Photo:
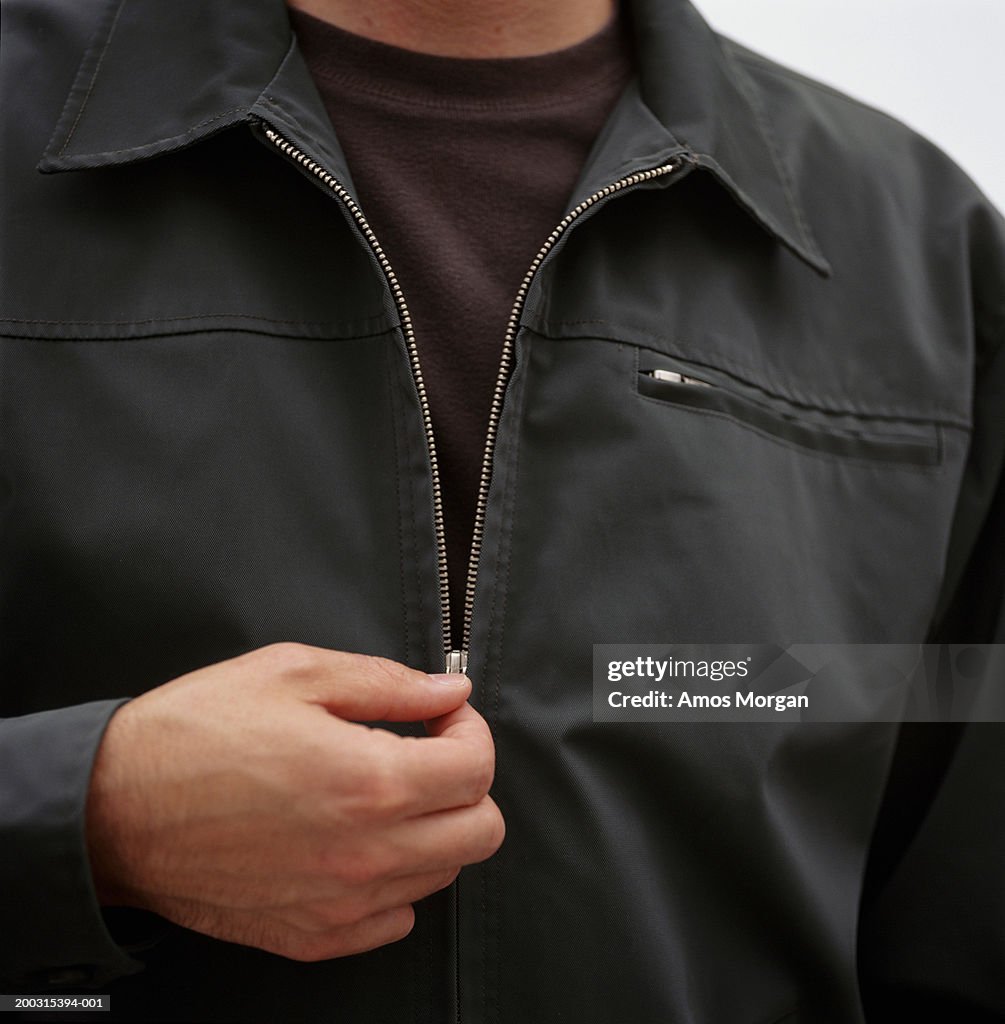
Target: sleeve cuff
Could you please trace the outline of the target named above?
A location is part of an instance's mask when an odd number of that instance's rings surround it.
[[[0,973],[20,987],[100,986],[117,977],[138,972],[143,966],[118,946],[107,928],[93,885],[87,855],[84,822],[87,793],[95,755],[110,718],[127,699],[101,701],[0,721],[0,926],[8,950]]]

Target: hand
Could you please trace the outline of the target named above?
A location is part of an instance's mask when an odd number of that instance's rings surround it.
[[[471,683],[461,676],[431,677],[388,660],[280,643],[188,674],[124,704],[112,717],[96,758],[87,805],[87,842],[94,879],[102,902],[146,908],[193,930],[300,960],[320,960],[359,952],[403,938],[415,923],[412,903],[452,883],[462,866],[490,857],[503,841],[504,823],[488,792],[494,774],[494,747],[486,722],[466,701]],[[425,721],[428,737],[403,737],[353,720]]]

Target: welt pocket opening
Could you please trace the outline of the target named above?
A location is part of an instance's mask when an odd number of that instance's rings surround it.
[[[770,399],[758,400],[733,390],[711,375],[702,377],[699,370],[689,371],[641,365],[637,373],[638,394],[669,404],[721,416],[785,442],[815,452],[844,457],[922,466],[936,466],[942,459],[936,424],[897,424],[882,420],[834,413],[832,423],[822,421],[831,414],[798,411],[781,403],[769,404]]]

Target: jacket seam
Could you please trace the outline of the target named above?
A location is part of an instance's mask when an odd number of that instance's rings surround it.
[[[404,493],[408,501],[406,522],[411,553],[409,561],[414,575],[417,622],[419,626],[416,653],[419,665],[431,665],[432,656],[426,641],[426,634],[422,626],[426,621],[425,589],[422,582],[418,553],[419,543],[416,533],[416,510],[417,506],[413,473],[406,472]],[[392,411],[395,421],[395,449],[400,458],[399,436],[409,459],[415,454],[409,439],[409,432],[405,429],[406,417],[401,406],[394,361],[389,354],[387,358],[387,364]],[[403,464],[399,461],[399,472]]]
[[[228,109],[197,123],[184,131],[172,136],[135,146],[92,153],[72,154],[66,155],[65,159],[80,159],[97,160],[104,158],[120,156],[124,154],[133,154],[138,157],[157,154],[175,148],[177,144],[199,133],[200,130],[208,125],[221,120],[235,113],[248,114],[250,107],[243,105]],[[56,157],[63,157],[67,142]]]
[[[91,96],[103,63],[125,4],[125,0],[118,0],[118,4],[113,17],[104,43],[77,114],[63,143],[59,150],[57,155],[62,156],[73,137],[78,127]],[[61,115],[54,129],[48,145],[47,149],[53,145],[63,119]],[[87,47],[82,58],[78,76],[93,49],[93,43]],[[72,87],[64,109],[64,114],[74,98],[74,90]]]
[[[388,398],[393,426],[392,435],[392,442],[395,460],[394,484],[398,519],[397,525],[399,564],[399,584],[401,588],[401,605],[402,609],[405,659],[411,659],[410,619],[407,594],[406,573],[406,565],[401,480],[401,456],[399,443],[400,421],[390,360],[385,347],[384,353],[385,375],[385,384],[388,390]]]
[[[867,465],[875,463],[902,464],[921,466],[931,469],[941,466],[945,452],[943,432],[944,425],[926,420],[921,422],[926,426],[933,428],[934,438],[918,439],[914,442],[935,452],[935,462],[918,463],[909,459],[878,456],[874,458],[823,451],[810,445],[802,445],[779,434],[775,434],[745,418],[741,412],[732,412],[725,409],[706,409],[699,404],[693,404],[670,397],[661,397],[643,390],[641,348],[635,347],[633,371],[634,390],[638,397],[662,405],[668,405],[686,411],[702,412],[731,420],[741,427],[753,431],[770,440],[774,440],[800,451],[807,451],[821,457],[828,456],[839,461],[860,461]],[[840,434],[843,427],[826,425],[794,412],[793,418],[810,430],[825,435]],[[743,395],[729,395],[743,402],[755,401]],[[871,439],[884,444],[893,440],[875,436]],[[778,397],[759,388],[769,399]],[[872,417],[855,416],[858,420],[876,419]],[[767,406],[762,406],[775,415],[780,414]],[[714,383],[714,390],[720,390],[720,385]],[[721,388],[725,392],[729,393],[728,388]]]
[[[764,112],[752,80],[742,66],[727,51],[723,50],[724,59],[728,60],[734,71],[733,79],[750,106],[755,119],[769,150],[789,206],[794,215],[804,242],[814,255],[821,259],[824,257],[797,196],[790,176],[781,155],[781,150],[769,121]]]
[[[507,511],[501,524],[499,554],[503,560],[502,572],[498,574],[490,615],[490,633],[496,633],[495,645],[496,649],[494,681],[491,693],[491,722],[498,723],[501,700],[501,669],[512,558],[512,539],[518,504],[518,490],[517,483],[523,432],[517,428],[512,443],[512,452],[507,462],[503,486],[504,507]],[[489,981],[488,972],[492,969],[498,970],[498,956],[489,956],[488,925],[494,919],[486,904],[489,892],[488,873],[494,880],[495,908],[503,907],[501,873],[495,860],[489,859],[483,891],[483,931],[482,992],[486,1020],[493,1019],[498,1020],[498,1015],[492,1012],[495,1008],[495,1001],[491,997],[493,984],[498,991],[498,980]],[[522,421],[527,398],[525,382],[520,382],[519,407],[514,413],[518,425]],[[521,366],[529,362],[533,338],[527,337],[521,354]]]
[[[738,64],[742,64],[749,73],[761,73],[777,78],[785,79],[799,86],[807,87],[816,92],[825,94],[851,107],[869,112],[902,129],[906,129],[916,135],[920,133],[884,109],[844,92],[797,70],[783,66],[731,39],[729,41],[733,60]]]
[[[92,160],[118,156],[129,153],[139,156],[161,152],[191,137],[207,126],[236,113],[243,114],[246,118],[250,112],[250,105],[245,104],[232,107],[194,124],[181,133],[140,145],[80,155]],[[92,95],[116,29],[119,18],[125,6],[125,0],[119,0],[116,10],[86,91],[73,123],[65,139],[56,154],[56,158],[73,159],[73,155],[67,155],[66,151],[78,128]],[[265,88],[269,89],[286,63],[295,46],[294,39]],[[46,148],[46,153],[53,147],[63,119],[61,115]],[[92,43],[85,52],[81,62],[81,69],[94,48]],[[72,88],[64,108],[64,113],[72,102],[74,91]]]
[[[931,416],[918,413],[907,413],[879,412],[869,409],[840,406],[828,406],[785,394],[780,390],[773,390],[757,382],[742,378],[727,370],[723,370],[700,359],[681,356],[683,362],[705,367],[727,376],[745,387],[753,389],[769,399],[784,402],[797,408],[797,417],[803,411],[834,416],[852,417],[858,420],[866,420],[902,423],[906,422],[950,426],[968,431],[972,428],[954,423],[947,423]],[[662,351],[636,345],[636,370],[641,371],[641,351],[653,352],[658,356],[665,356]],[[829,429],[824,423],[821,429]]]
[[[317,331],[307,331],[308,323],[301,324],[306,329],[300,333],[289,330],[271,330],[266,327],[245,324],[223,325],[212,325],[158,330],[143,334],[131,334],[120,337],[101,335],[91,337],[83,336],[57,336],[0,329],[0,339],[7,341],[25,341],[41,345],[61,346],[102,345],[115,346],[120,345],[169,344],[171,340],[209,334],[222,334],[241,335],[290,341],[300,341],[316,343],[334,343],[383,337],[397,328],[390,324],[386,328],[369,330],[346,330],[319,322]],[[281,324],[282,327],[289,328],[296,325]]]
[[[900,459],[882,458],[869,459],[851,455],[837,455],[794,443],[771,434],[737,417],[724,412],[682,405],[674,402],[638,393],[640,399],[663,408],[671,408],[726,421],[757,435],[762,439],[804,455],[839,465],[855,465],[865,468],[912,471],[926,475],[939,475],[943,462],[943,448],[941,432],[936,426],[936,440],[932,447],[936,454],[936,462],[924,465]]]
[[[787,386],[774,376],[764,375],[762,370],[738,361],[716,349],[706,349],[700,354],[727,368],[731,367],[739,372],[744,383],[757,388],[774,397],[804,405],[820,411],[864,417],[910,420],[937,423],[969,431],[973,428],[972,422],[946,408],[937,406],[925,411],[894,406],[886,407],[880,411],[859,406],[839,404],[835,399],[809,393],[803,396],[799,389]],[[613,343],[630,345],[689,362],[698,362],[695,356],[682,350],[672,337],[654,334],[646,328],[626,323],[622,324],[601,319],[571,320],[546,320],[538,318],[536,322],[541,329],[528,325],[528,330],[554,341],[577,340],[545,333],[563,327],[603,326],[618,331],[618,335],[597,339]],[[651,340],[661,340],[667,343],[667,349],[658,349],[624,336],[622,332],[633,331]],[[593,335],[579,335],[580,340],[589,340]],[[748,377],[759,378],[764,384],[757,383]]]
[[[328,320],[278,319],[243,313],[201,313],[182,316],[119,320],[71,320],[49,319],[0,318],[0,324],[55,326],[90,326],[99,327],[144,326],[162,323],[166,324],[209,319],[236,319],[267,323],[289,325],[322,326],[340,322]],[[382,318],[376,315],[359,321],[348,321],[348,323],[378,321]]]
[[[258,99],[260,100],[272,87],[294,54],[299,49],[295,33],[291,32],[291,39],[283,56],[269,80],[259,94]]]

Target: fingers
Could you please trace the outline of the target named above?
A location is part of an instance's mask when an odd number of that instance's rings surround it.
[[[436,717],[431,717],[425,721],[428,736],[465,741],[477,740],[491,742],[491,733],[485,720],[479,712],[468,703],[464,703],[446,713]]]
[[[371,908],[374,913],[408,904],[413,904],[450,886],[460,873],[461,867],[456,867],[390,880],[383,885],[372,897]]]
[[[324,748],[332,752],[330,784],[343,790],[351,778],[352,805],[364,824],[383,823],[391,819],[406,819],[453,808],[476,805],[488,792],[494,779],[495,753],[491,732],[481,715],[466,702],[460,708],[425,723],[432,734],[426,737],[400,736],[384,729],[371,729],[358,724],[324,718],[326,732],[320,737]],[[334,756],[344,754],[351,744],[356,753],[348,766]],[[315,774],[325,761],[315,763]]]
[[[488,858],[501,843],[504,829],[498,809],[486,795],[494,774],[494,747],[485,720],[466,703],[471,683],[459,675],[442,682],[391,661],[293,644],[277,644],[188,674],[139,698],[132,707],[148,709],[124,735],[132,736],[123,791],[155,792],[157,799],[126,802],[121,833],[135,852],[121,883],[143,906],[195,931],[306,961],[348,955],[403,938],[413,925],[412,903],[449,884],[463,865]],[[408,737],[356,723],[384,720],[426,721],[428,736]],[[112,741],[122,731],[109,727]]]
[[[330,898],[319,897],[314,903],[277,912],[286,915],[295,926],[305,931],[330,931],[336,928],[350,925],[381,912],[417,902],[449,886],[460,873],[460,866],[391,879],[384,879],[349,895],[339,894]]]
[[[325,841],[315,844],[308,857],[312,895],[322,902],[340,899],[345,892],[368,893],[392,880],[452,870],[487,859],[500,847],[505,835],[505,826],[501,813],[493,800],[486,795],[475,806],[451,809],[404,820],[391,820],[379,827],[369,826],[347,835],[339,830],[330,833]]]
[[[365,952],[405,938],[414,927],[415,911],[409,904],[380,912],[354,924],[336,928],[330,932],[306,937],[292,953],[290,958],[307,961],[316,961]]]
[[[462,675],[431,676],[391,660],[291,643],[279,643],[252,652],[244,659],[254,659],[254,669],[281,680],[286,686],[295,687],[306,700],[319,704],[340,717],[355,721],[419,721],[448,713],[465,701],[470,693],[471,682]]]
[[[415,816],[452,808],[476,805],[488,792],[493,782],[495,767],[494,743],[487,722],[467,703],[447,714],[427,721],[428,737],[395,737],[382,753],[384,765],[402,787],[401,806],[408,809],[407,816]]]
[[[294,938],[286,938],[282,955],[301,960],[319,960],[362,952],[404,938],[415,924],[412,904],[450,885],[460,872],[460,865],[480,862],[494,854],[504,840],[505,828],[501,814],[491,798],[486,797],[475,806],[441,812],[402,823],[387,835],[382,866],[372,866],[376,881],[352,898],[342,897],[329,905],[317,904],[308,909]],[[392,865],[395,854],[400,858],[404,875],[381,877]],[[355,921],[347,920],[358,914],[366,915]]]
[[[472,685],[464,676],[430,676],[389,660],[294,644],[277,644],[246,655],[244,663],[289,688],[305,701],[335,713],[332,719],[322,719],[341,731],[338,736],[316,735],[317,743],[332,750],[331,773],[313,771],[322,780],[329,801],[342,809],[339,816],[363,828],[397,819],[409,819],[453,808],[476,806],[488,792],[493,780],[495,765],[494,743],[486,722],[465,700]],[[384,730],[362,729],[351,720],[422,720],[426,722],[428,737],[401,737]],[[345,754],[350,747],[354,752],[349,764]]]
[[[244,941],[292,959],[313,961],[344,956],[366,951],[402,939],[411,932],[415,918],[413,904],[449,886],[457,878],[460,868],[454,868],[387,881],[372,892],[356,900],[341,899],[331,903],[320,903],[294,911],[274,910],[266,917],[249,911],[239,912],[244,924],[238,923],[238,934],[245,933]]]
[[[361,953],[402,939],[410,933],[414,925],[415,913],[412,907],[406,904],[377,912],[353,923],[320,930],[311,928],[297,929],[290,927],[283,922],[251,926],[261,933],[251,944],[294,960],[313,962]]]
[[[474,806],[441,811],[399,823],[383,833],[381,857],[374,866],[381,875],[391,876],[427,873],[480,862],[492,856],[501,845],[505,836],[505,822],[495,802],[486,796]]]

